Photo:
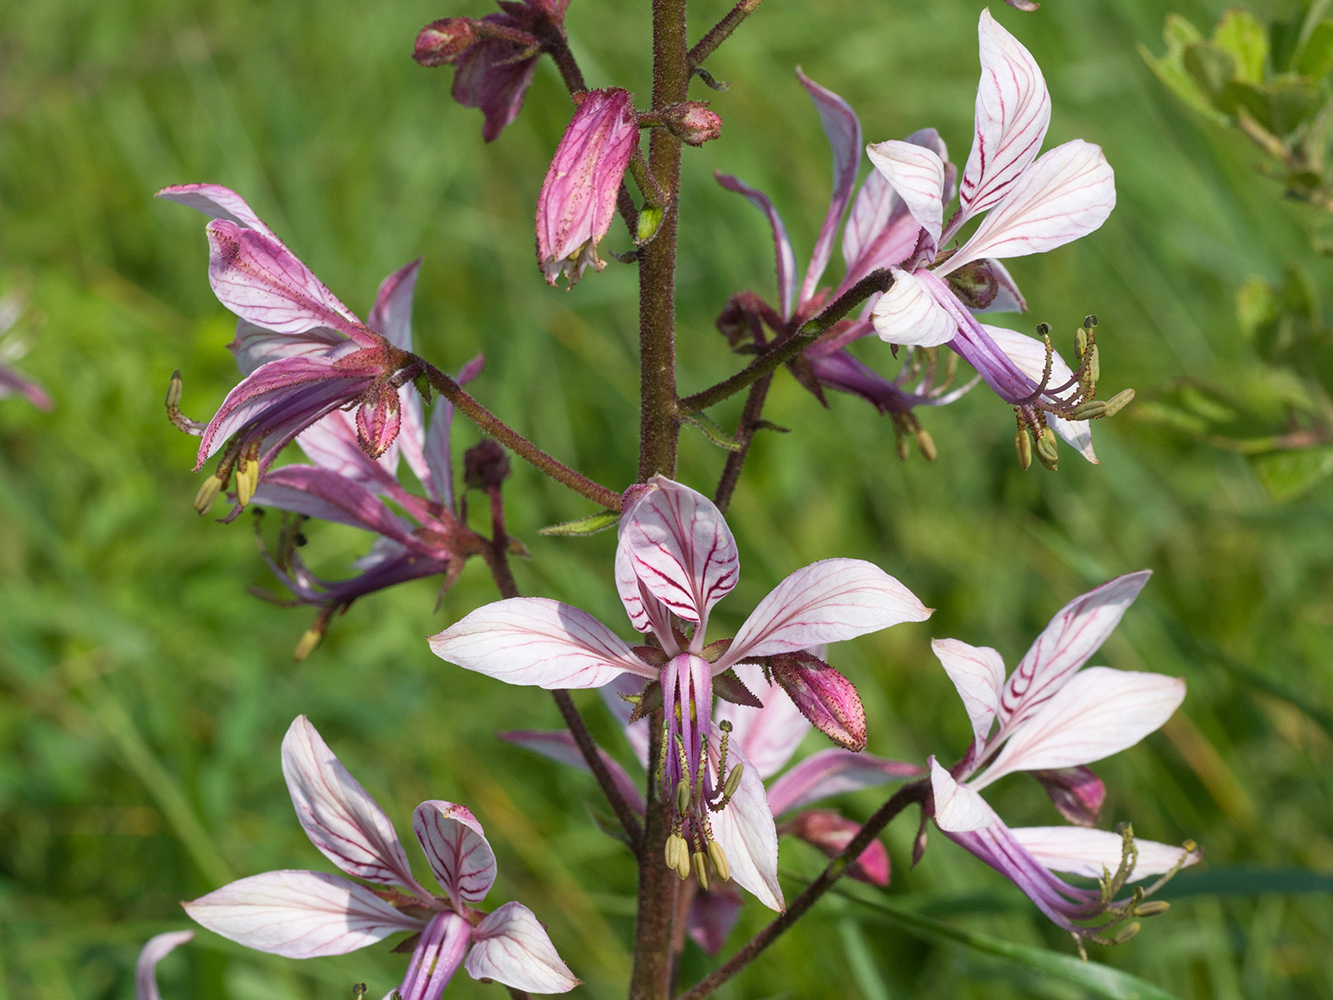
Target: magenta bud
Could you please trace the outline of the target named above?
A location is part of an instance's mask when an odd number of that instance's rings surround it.
[[[382,384],[368,391],[356,413],[356,425],[359,444],[365,453],[376,460],[385,453],[397,437],[401,420],[401,411],[398,393],[388,385]]]
[[[440,18],[421,29],[415,43],[413,57],[420,65],[430,67],[454,63],[476,40],[476,32],[471,18]]]
[[[813,809],[800,813],[782,826],[784,830],[813,845],[830,858],[838,857],[862,828],[860,823],[842,816],[833,810]],[[890,858],[882,842],[875,838],[847,868],[848,875],[861,881],[880,886],[887,886],[890,880]]]
[[[771,670],[774,681],[781,685],[804,716],[818,729],[840,746],[855,751],[863,750],[867,741],[866,718],[858,693],[851,682],[830,666],[807,652],[775,655],[771,661]]]
[[[662,111],[662,121],[670,131],[684,142],[693,146],[700,146],[705,142],[719,137],[723,121],[717,114],[709,109],[707,102],[699,102],[692,101],[678,104]]]
[[[502,446],[492,439],[487,438],[467,450],[464,457],[464,482],[470,488],[485,491],[499,487],[509,477],[511,470],[509,459]]]
[[[1055,807],[1065,819],[1074,824],[1090,828],[1096,824],[1106,796],[1105,785],[1086,765],[1054,770],[1044,770],[1032,772],[1045,788]]]
[[[590,264],[600,271],[605,266],[597,254],[597,246],[610,228],[623,175],[638,144],[638,126],[628,91],[618,88],[590,91],[581,102],[563,136],[549,168],[539,196],[536,217],[538,260],[548,283],[554,287],[558,276],[563,274],[571,287]]]

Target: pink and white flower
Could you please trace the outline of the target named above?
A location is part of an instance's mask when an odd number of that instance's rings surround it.
[[[795,572],[763,599],[732,640],[705,645],[709,612],[735,585],[740,565],[734,537],[716,506],[696,491],[659,476],[626,492],[620,524],[615,575],[621,598],[634,628],[653,637],[657,645],[632,647],[583,610],[543,597],[511,599],[482,607],[431,639],[432,650],[445,661],[515,684],[557,688],[599,688],[626,674],[659,684],[667,728],[658,737],[664,758],[663,796],[672,803],[672,866],[684,878],[710,861],[725,881],[727,874],[773,909],[783,906],[776,875],[777,837],[758,770],[712,719],[714,680],[739,662],[764,660],[811,722],[846,745],[865,746],[864,715],[853,687],[827,665],[804,652],[814,646],[867,634],[906,621],[922,621],[932,613],[906,587],[871,563],[850,559],[824,559]],[[729,685],[718,684],[717,693],[727,697]]]
[[[933,641],[934,650],[959,693],[973,726],[974,739],[963,761],[948,770],[930,757],[934,822],[947,835],[1015,882],[1052,921],[1079,937],[1093,937],[1125,917],[1124,904],[1104,892],[1069,885],[1054,872],[1108,879],[1117,891],[1126,880],[1173,872],[1201,857],[1195,850],[1134,839],[1129,853],[1122,834],[1086,828],[1095,820],[1105,793],[1098,778],[1084,766],[1130,747],[1161,726],[1184,700],[1184,679],[1084,665],[1110,634],[1151,575],[1144,571],[1119,577],[1070,602],[1053,619],[1007,679],[999,652],[950,639]],[[980,795],[980,791],[1003,776],[1020,771],[1033,772],[1047,788],[1060,811],[1081,826],[1008,828]]]
[[[163,933],[155,936],[146,943],[141,951],[136,964],[135,981],[135,1000],[161,1000],[161,996],[156,978],[156,969],[159,962],[179,946],[192,940],[195,935],[193,931],[180,931]]]
[[[406,975],[398,991],[404,1000],[437,1000],[461,964],[474,979],[494,980],[518,990],[540,993],[565,993],[579,983],[559,957],[543,926],[529,909],[512,901],[487,914],[477,909],[496,879],[495,855],[474,815],[462,805],[436,800],[421,803],[414,812],[413,829],[444,895],[436,896],[415,879],[393,825],[375,801],[347,771],[303,715],[292,723],[282,746],[283,771],[300,822],[314,845],[352,879],[310,871],[276,871],[241,879],[183,906],[191,917],[207,929],[253,949],[297,959],[342,954],[374,944],[399,931],[414,932],[416,944]]]

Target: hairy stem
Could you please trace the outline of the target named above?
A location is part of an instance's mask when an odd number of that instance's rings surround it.
[[[660,739],[653,738],[650,742],[646,796],[646,811],[644,831],[638,858],[639,868],[638,903],[634,963],[629,996],[631,1000],[667,1000],[670,996],[671,965],[670,957],[675,895],[680,880],[674,871],[666,866],[664,851],[669,829],[666,806],[660,799],[656,779],[662,747]],[[651,733],[660,734],[664,728],[664,712],[659,710],[650,715],[648,722]]]
[[[786,911],[775,919],[723,965],[676,1000],[702,1000],[751,962],[812,907],[815,902],[841,878],[852,860],[856,859],[887,824],[913,802],[923,802],[929,792],[929,782],[922,780],[905,786],[892,796],[865,824],[840,855],[831,861],[822,873],[791,903]]]
[[[740,0],[688,53],[689,64],[691,68],[702,64],[735,29],[761,4],[763,0]]]
[[[760,426],[762,412],[773,377],[772,373],[762,377],[751,386],[735,438],[740,445],[740,449],[729,453],[715,496],[715,503],[723,513],[727,510],[737,484],[753,438]]]

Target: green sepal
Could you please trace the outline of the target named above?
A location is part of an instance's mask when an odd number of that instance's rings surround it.
[[[581,536],[594,534],[605,530],[615,525],[619,520],[620,514],[610,511],[603,512],[580,519],[549,526],[539,529],[539,534],[547,536]]]

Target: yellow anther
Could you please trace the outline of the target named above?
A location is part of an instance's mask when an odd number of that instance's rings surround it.
[[[691,795],[689,783],[686,779],[682,778],[677,784],[674,795],[674,805],[675,809],[678,814],[684,814],[689,811],[691,799]]]
[[[1055,472],[1058,467],[1058,454],[1055,436],[1049,427],[1044,429],[1037,441],[1035,449],[1038,460],[1050,471]]]
[[[294,649],[293,658],[295,662],[302,662],[316,647],[322,639],[322,632],[312,628],[304,633]]]
[[[697,851],[693,854],[693,867],[696,878],[701,889],[707,891],[709,887],[708,860],[704,853]]]
[[[1123,390],[1108,400],[1106,406],[1105,417],[1109,417],[1113,416],[1129,404],[1135,397],[1135,391],[1131,388]]]
[[[202,483],[193,502],[194,508],[200,516],[207,514],[216,500],[223,486],[223,481],[215,474],[211,474]]]
[[[933,462],[938,458],[938,453],[932,437],[925,429],[918,429],[915,435],[916,443],[923,456],[929,461]]]
[[[723,790],[724,799],[729,799],[736,794],[742,778],[743,770],[743,764],[737,764],[731,770],[727,776]]]
[[[677,833],[672,833],[667,838],[664,852],[666,865],[670,868],[674,870],[678,869],[678,859],[679,851],[686,850],[685,841]]]
[[[724,882],[730,880],[729,864],[721,845],[715,841],[710,841],[708,845],[708,855],[719,878]]]
[[[896,439],[895,445],[897,457],[901,460],[905,461],[910,455],[910,447],[907,440],[903,435],[899,434]]]
[[[1126,943],[1139,933],[1141,926],[1140,922],[1135,921],[1121,928],[1114,936],[1113,941],[1117,945]]]
[[[1016,436],[1016,448],[1020,467],[1025,470],[1029,469],[1032,463],[1032,444],[1031,439],[1026,429],[1020,429]]]
[[[244,507],[250,502],[257,488],[259,477],[259,462],[253,458],[248,458],[236,472],[236,484],[237,500],[240,506]]]

